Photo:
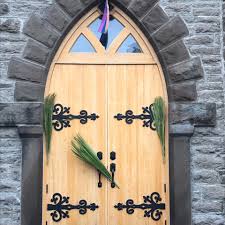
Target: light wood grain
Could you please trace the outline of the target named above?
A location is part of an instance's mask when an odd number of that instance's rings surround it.
[[[86,215],[80,215],[78,211],[74,210],[70,212],[70,219],[61,221],[60,224],[82,225],[91,224],[106,224],[106,201],[107,187],[103,179],[103,189],[97,188],[98,178],[98,173],[89,166],[74,156],[71,151],[71,139],[79,132],[97,152],[102,150],[104,157],[103,162],[106,162],[107,148],[107,132],[106,134],[107,118],[106,105],[101,103],[106,102],[106,85],[105,66],[91,66],[61,65],[54,68],[54,78],[51,83],[50,88],[51,93],[55,92],[57,96],[56,102],[66,106],[71,106],[71,114],[79,114],[82,109],[86,110],[90,113],[97,113],[101,117],[95,121],[89,121],[86,125],[81,125],[78,119],[71,121],[71,128],[66,128],[60,132],[53,131],[52,146],[48,167],[45,170],[45,179],[44,183],[49,185],[49,192],[46,197],[48,202],[54,193],[58,192],[66,196],[70,196],[70,203],[75,204],[84,199],[91,203],[96,203],[101,207],[94,212],[88,211]],[[47,217],[48,224],[53,224],[48,212]],[[46,214],[45,205],[43,213]]]
[[[166,201],[166,196],[164,192],[164,168],[161,151],[161,146],[156,132],[148,128],[143,128],[143,122],[139,120],[134,121],[131,125],[126,124],[125,121],[118,121],[112,118],[119,113],[125,114],[126,110],[132,110],[137,115],[142,114],[142,107],[148,106],[153,103],[155,97],[162,96],[162,86],[157,66],[151,66],[145,65],[139,66],[115,65],[108,67],[108,97],[109,101],[108,108],[109,115],[108,140],[109,140],[108,149],[116,151],[117,155],[116,166],[117,164],[116,179],[121,187],[120,189],[109,189],[108,195],[109,197],[108,208],[111,209],[118,203],[125,203],[128,199],[132,199],[137,203],[143,203],[143,196],[149,195],[154,192],[159,192],[164,202]],[[163,218],[157,223],[148,218],[143,218],[144,212],[137,209],[133,215],[129,215],[125,211],[109,210],[109,225],[123,225],[128,224],[133,225],[140,224],[146,224],[150,225],[157,224],[163,225],[166,218],[166,213],[163,214]]]

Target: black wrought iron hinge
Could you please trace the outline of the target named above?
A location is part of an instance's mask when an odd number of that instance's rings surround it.
[[[161,219],[162,214],[162,210],[165,210],[166,207],[164,203],[160,203],[162,200],[159,193],[155,192],[148,196],[143,196],[144,202],[145,203],[139,204],[135,204],[133,200],[131,199],[127,200],[125,204],[121,203],[116,204],[118,205],[113,206],[120,211],[124,209],[126,209],[127,214],[131,214],[130,215],[134,213],[136,208],[137,209],[144,210],[144,217],[150,217],[155,221],[157,221]]]
[[[70,114],[70,107],[64,107],[64,106],[60,104],[56,104],[53,109],[53,114],[52,118],[53,122],[53,126],[56,131],[60,131],[64,129],[65,128],[70,127],[70,121],[75,119],[80,120],[80,123],[84,125],[85,124],[90,120],[94,121],[98,119],[99,117],[96,113],[88,114],[89,113],[85,110],[81,110],[79,115],[76,115]]]
[[[54,204],[48,204],[47,207],[47,211],[52,211],[50,215],[51,215],[53,221],[56,222],[60,222],[62,219],[69,218],[69,211],[72,210],[79,210],[79,213],[82,215],[86,214],[88,209],[89,210],[94,211],[100,207],[94,203],[88,204],[86,200],[81,200],[80,199],[79,204],[75,205],[69,204],[69,197],[64,197],[59,193],[55,193],[52,198],[50,202]]]
[[[143,114],[135,115],[132,110],[127,110],[124,115],[120,113],[119,113],[113,117],[119,121],[124,120],[129,125],[133,123],[135,119],[136,120],[142,120],[143,122],[143,127],[149,127],[153,130],[155,131],[156,129],[154,125],[154,123],[153,108],[154,104],[152,104],[148,107],[142,107]]]

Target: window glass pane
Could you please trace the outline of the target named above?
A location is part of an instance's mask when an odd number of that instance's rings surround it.
[[[75,42],[73,46],[70,51],[70,52],[85,53],[91,53],[96,52],[94,48],[86,37],[82,34],[81,34]]]
[[[117,19],[111,16],[109,25],[108,34],[108,40],[107,49],[110,46],[113,41],[119,34],[123,29],[124,27]],[[89,25],[89,29],[94,33],[96,37],[100,40],[102,34],[99,32],[98,31],[99,27],[101,23],[101,18],[99,17],[93,22]]]
[[[139,45],[132,35],[129,35],[124,41],[119,48],[117,52],[120,53],[141,53],[143,52]]]

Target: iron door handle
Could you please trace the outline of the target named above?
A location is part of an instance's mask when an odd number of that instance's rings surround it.
[[[110,168],[110,170],[112,174],[112,178],[111,187],[114,188],[116,187],[115,180],[116,165],[115,163],[111,163]]]
[[[101,172],[99,170],[98,172],[99,178],[98,187],[101,188],[102,186],[101,176]],[[104,159],[103,158],[103,153],[102,152],[98,152],[97,155],[97,156],[99,159],[100,160]]]

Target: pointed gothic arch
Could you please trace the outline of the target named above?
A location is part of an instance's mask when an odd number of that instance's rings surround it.
[[[169,19],[165,12],[162,10],[157,1],[145,1],[136,0],[132,1],[122,0],[118,1],[111,1],[129,16],[135,22],[145,35],[150,43],[153,47],[162,67],[165,77],[169,94],[170,112],[170,134],[171,138],[170,145],[171,163],[170,161],[171,197],[171,221],[173,225],[191,225],[191,219],[190,163],[189,140],[195,126],[215,126],[215,104],[210,104],[196,103],[196,89],[195,80],[203,77],[203,71],[200,58],[192,58],[189,53],[182,39],[189,34],[187,28],[182,19],[178,16]],[[24,32],[29,38],[21,58],[12,58],[9,66],[8,73],[9,77],[16,80],[15,98],[18,103],[9,105],[7,110],[11,112],[11,118],[3,118],[1,123],[10,126],[17,126],[23,142],[22,199],[22,225],[33,224],[40,224],[41,215],[40,202],[31,203],[29,199],[35,195],[37,199],[41,199],[41,159],[42,155],[41,148],[42,139],[41,118],[41,102],[43,102],[44,90],[47,74],[50,66],[57,50],[68,33],[71,29],[79,20],[84,15],[91,9],[99,3],[93,0],[88,1],[70,0],[57,0],[52,6],[48,7],[45,12],[40,15],[36,13],[31,15],[24,28]],[[21,116],[16,115],[16,109],[19,105],[25,114]],[[34,169],[31,171],[31,163]]]

